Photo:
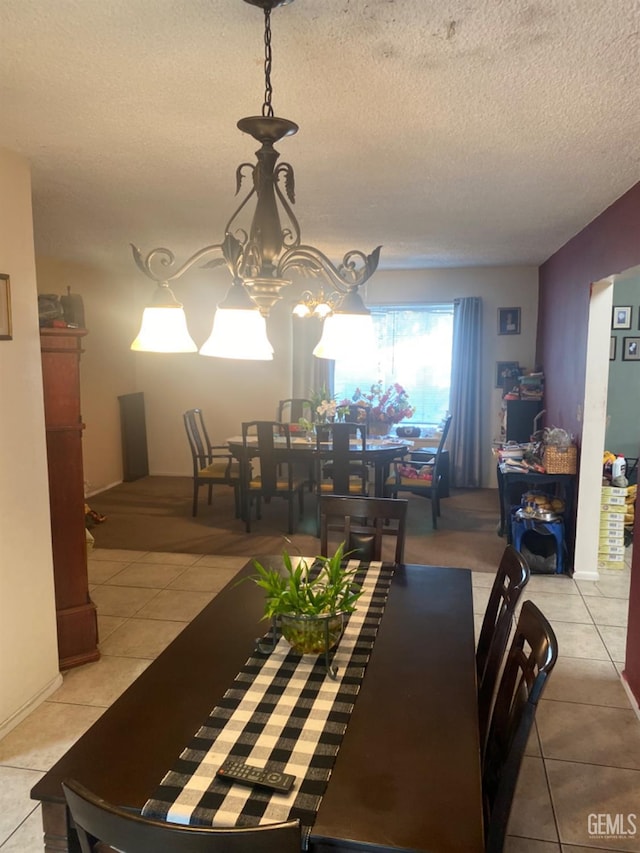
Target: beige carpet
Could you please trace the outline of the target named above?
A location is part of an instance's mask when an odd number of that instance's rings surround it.
[[[234,517],[233,490],[222,486],[215,488],[212,506],[206,504],[206,489],[201,489],[198,517],[191,516],[191,479],[180,477],[147,477],[130,483],[123,483],[87,500],[91,509],[106,516],[106,520],[91,529],[97,548],[248,556],[280,553],[285,547],[293,553],[312,555],[318,552],[319,542],[315,535],[315,496],[305,492],[305,513],[292,537],[287,536],[287,503],[278,498],[263,506],[262,520],[252,520],[252,532],[247,534],[241,521]],[[408,529],[405,550],[405,562],[463,567],[494,572],[506,542],[496,534],[499,511],[497,490],[473,490],[458,490],[441,502],[441,515],[438,531],[431,530],[431,506],[429,501],[418,496],[409,496]]]

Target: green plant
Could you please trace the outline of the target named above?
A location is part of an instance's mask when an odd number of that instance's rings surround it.
[[[331,557],[318,556],[311,564],[302,557],[295,567],[286,549],[283,553],[284,574],[277,569],[266,567],[254,560],[255,575],[250,576],[250,580],[264,590],[266,596],[264,617],[269,619],[284,614],[319,616],[353,612],[362,591],[354,580],[355,570],[347,568],[344,564],[345,556],[344,547],[343,542]]]

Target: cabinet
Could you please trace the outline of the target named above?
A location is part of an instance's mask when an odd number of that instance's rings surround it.
[[[40,331],[48,469],[52,542],[59,659],[61,670],[99,659],[96,608],[89,596],[88,581],[84,502],[84,482],[82,456],[82,432],[84,428],[80,411],[80,388],[79,365],[82,339],[87,333],[84,329],[44,328]]]

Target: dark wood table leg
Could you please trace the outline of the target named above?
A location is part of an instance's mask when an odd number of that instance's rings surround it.
[[[64,804],[42,802],[42,809],[43,839],[45,853],[80,853],[79,841],[75,832],[70,826],[67,808]]]

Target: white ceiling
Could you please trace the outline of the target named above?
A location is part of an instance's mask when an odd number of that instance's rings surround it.
[[[640,3],[636,0],[300,0],[272,12],[274,111],[300,124],[299,134],[278,144],[282,156],[296,171],[296,208],[304,238],[337,260],[351,247],[368,251],[383,243],[381,267],[539,264],[640,179]],[[241,0],[0,0],[0,145],[25,154],[32,162],[37,253],[122,269],[131,269],[130,240],[146,250],[162,244],[185,256],[205,244],[219,241],[235,204],[235,167],[251,159],[258,144],[235,128],[239,117],[260,113],[263,95],[263,12]]]

